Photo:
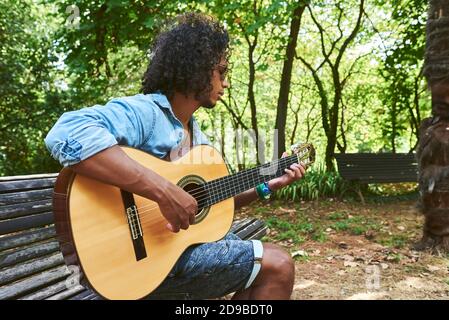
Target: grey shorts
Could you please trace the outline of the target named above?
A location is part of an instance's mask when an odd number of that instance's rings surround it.
[[[254,280],[261,267],[260,263],[263,252],[263,248],[261,242],[257,240],[243,240],[234,234],[230,233],[221,240],[214,242],[196,245],[189,247],[181,256],[167,277],[156,290],[149,295],[146,299],[209,299],[221,297],[232,292],[236,292],[249,287]]]

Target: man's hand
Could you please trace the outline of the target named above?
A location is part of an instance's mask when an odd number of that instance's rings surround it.
[[[177,233],[181,229],[188,230],[189,225],[194,223],[196,214],[198,209],[197,200],[188,193],[176,185],[166,180],[164,195],[158,202],[161,213],[167,219],[168,223],[166,226],[170,231]]]
[[[291,165],[290,168],[285,169],[285,174],[277,178],[272,179],[268,183],[269,188],[273,191],[280,189],[300,179],[304,176],[306,170],[304,166],[300,164],[294,163],[296,164]],[[289,155],[285,151],[282,156],[282,158],[283,158]]]

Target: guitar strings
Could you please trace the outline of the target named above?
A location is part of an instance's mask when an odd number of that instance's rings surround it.
[[[148,213],[146,214],[141,214],[143,213],[151,211],[158,207],[158,206],[157,202],[156,204],[151,204],[137,208],[139,211],[143,208],[147,208],[148,209],[141,211],[138,212],[140,220],[141,220],[141,227],[151,224],[152,221],[147,221],[150,220],[154,216]],[[291,160],[291,157],[296,156],[298,154],[275,160],[281,162],[284,166],[288,161],[286,160]],[[62,241],[58,240],[61,244],[73,244],[72,241]],[[310,161],[306,164],[305,162],[306,168],[314,162],[309,160],[311,159],[306,159]],[[138,218],[138,217],[131,219],[131,223],[135,224]],[[194,189],[195,190],[203,189],[203,193],[205,192],[203,187]],[[126,228],[124,232],[129,232],[129,228]],[[195,195],[201,194],[201,192],[196,192]],[[237,187],[233,185],[233,189],[238,187],[238,184]],[[259,167],[251,169],[260,169],[259,168]],[[257,171],[258,170],[255,170],[252,174]],[[246,171],[246,173],[250,172],[251,171]],[[206,199],[208,196],[207,194]],[[204,200],[205,198],[201,199]],[[243,171],[242,174],[244,173]]]
[[[157,203],[155,204],[151,204],[136,208],[138,216],[134,215],[137,218],[130,217],[132,218],[131,223],[136,223],[138,217],[142,221],[146,220],[145,217],[149,214],[143,214],[146,212],[151,211],[159,207]],[[200,187],[201,188],[193,189],[193,191],[198,191],[190,194],[193,196],[198,196],[197,202],[205,201],[209,198],[209,194],[207,190],[204,190],[204,188]],[[278,159],[281,165],[285,165],[292,159],[292,155],[291,157],[287,157]],[[250,178],[254,178],[254,173],[256,173],[258,168],[253,168],[253,171],[245,171],[244,174],[250,173],[252,177]],[[273,176],[276,177],[276,174],[268,176],[267,175],[267,179],[271,179]],[[231,188],[236,190],[241,185],[238,185]],[[311,165],[310,161],[306,166]],[[247,191],[251,188],[249,185]],[[214,183],[217,185],[219,182]],[[146,210],[141,210],[144,209]]]
[[[136,208],[137,212],[137,215],[135,214],[131,216],[130,222],[134,224],[136,223],[138,218],[141,222],[141,225],[143,225],[142,222],[147,220],[149,213],[145,214],[143,213],[151,211],[159,207],[157,203],[155,204],[151,204],[144,206]],[[189,194],[197,197],[197,202],[205,201],[210,197],[209,191],[201,187],[199,188],[193,189],[194,191],[199,189],[201,190]],[[242,178],[246,173],[246,178],[254,178],[254,174],[257,173],[259,168],[255,168],[241,173]],[[280,165],[284,165],[288,163],[294,157],[288,157],[279,159]],[[239,187],[245,185],[243,184],[237,185],[230,186],[231,191],[233,189],[238,190]],[[276,174],[268,176],[267,175],[267,179],[271,179],[272,176],[276,176]],[[213,182],[216,186],[221,182]],[[248,189],[252,188],[248,185]],[[211,196],[214,196],[213,192]],[[145,208],[145,210],[141,209]]]
[[[275,161],[272,162],[278,161],[279,162],[278,165],[285,165],[288,161],[297,156],[298,155],[293,155],[291,156],[275,160]],[[201,187],[194,189],[190,190],[189,194],[190,194],[193,196],[197,196],[203,192],[204,192],[204,188],[202,187]],[[245,172],[238,173],[235,175],[237,175],[241,174],[242,176],[252,170],[258,171],[255,169],[259,169],[261,167],[257,167],[249,170]],[[139,210],[146,208],[147,206],[151,206],[153,204],[151,204],[137,208]],[[212,187],[214,186],[213,183],[217,184],[220,182],[213,182],[212,180],[212,184],[209,186]],[[218,180],[221,178],[217,179]]]
[[[254,174],[258,171],[259,167],[255,168],[253,168],[249,170],[235,174],[234,177],[237,177],[239,175],[243,177],[248,174],[251,174],[251,178],[254,178]],[[199,187],[191,190],[189,190],[189,194],[193,196],[197,196],[205,192],[204,188],[204,184]],[[292,157],[288,157],[290,158],[285,158],[279,159],[279,164],[277,165],[286,165],[291,159],[292,161]],[[217,180],[223,179],[222,178],[218,178],[218,179],[208,182],[209,184],[208,188],[209,187],[213,187],[222,182]],[[140,210],[145,208],[147,206],[143,206],[138,208]],[[225,178],[232,177],[234,176],[225,176],[227,177],[222,177]]]
[[[151,211],[159,207],[157,203],[155,204],[151,204],[144,206],[135,208],[137,211],[135,215],[131,216],[131,223],[136,223],[138,218],[141,222],[141,227],[144,221],[146,221],[151,217],[146,217],[150,215],[149,213],[145,214],[144,213]],[[197,202],[206,201],[210,195],[206,189],[202,188],[192,189],[195,190],[201,189],[199,192],[191,193],[192,197],[194,195],[198,197]],[[283,165],[287,164],[291,158],[289,157],[285,157],[287,158],[277,159],[283,162]],[[243,184],[235,186],[235,185],[231,187],[231,190],[237,191],[239,187],[245,185]],[[258,172],[256,170],[251,171],[253,172],[247,171],[244,173],[250,173],[252,178],[254,178],[254,173]],[[271,179],[276,176],[276,174],[267,176],[267,179]],[[251,189],[250,185],[246,190]],[[305,165],[308,166],[310,163]],[[145,208],[145,210],[141,209]]]

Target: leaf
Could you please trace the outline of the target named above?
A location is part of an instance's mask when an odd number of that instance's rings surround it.
[[[296,251],[292,253],[291,252],[291,257],[293,258],[297,256],[301,256],[306,257],[308,256],[308,253],[306,251],[302,250],[297,250],[299,251]]]

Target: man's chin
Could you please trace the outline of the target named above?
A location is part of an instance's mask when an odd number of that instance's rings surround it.
[[[203,103],[202,105],[204,108],[211,109],[215,107],[216,106],[216,102],[208,101],[207,103]]]

